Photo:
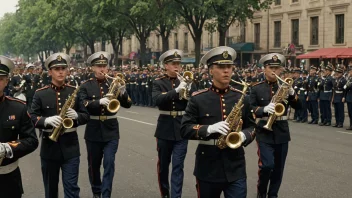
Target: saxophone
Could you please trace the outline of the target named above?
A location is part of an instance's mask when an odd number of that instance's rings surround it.
[[[57,142],[58,139],[60,135],[62,135],[66,130],[67,129],[72,128],[74,123],[73,124],[73,120],[70,118],[66,118],[66,114],[69,108],[73,108],[75,104],[76,96],[77,98],[77,93],[79,89],[79,87],[77,87],[73,93],[71,95],[66,101],[59,115],[63,120],[59,127],[53,129],[52,133],[49,137],[51,140]]]
[[[289,94],[288,93],[291,86],[292,88],[293,80],[292,78],[287,78],[284,80],[282,79],[274,73],[273,73],[276,77],[278,80],[282,82],[274,96],[272,98],[271,103],[275,103],[275,112],[269,116],[267,123],[263,128],[267,129],[265,130],[273,131],[272,129],[272,125],[277,118],[277,117],[282,116],[285,112],[285,106],[281,103],[283,102],[287,104],[288,103],[287,100]]]
[[[106,74],[104,74],[105,78],[107,79],[111,79],[113,80],[109,87],[109,92],[104,96],[107,97],[111,100],[107,106],[107,110],[111,113],[117,113],[120,107],[120,103],[117,99],[120,93],[120,89],[121,87],[126,85],[126,83],[123,76],[119,75],[119,74],[114,78]]]
[[[232,81],[238,84],[243,85],[243,88],[241,92],[242,94],[241,98],[239,100],[233,108],[229,114],[225,121],[229,124],[229,127],[231,131],[225,136],[226,135],[221,135],[217,141],[216,143],[219,148],[222,149],[228,147],[232,149],[236,149],[240,147],[241,146],[243,141],[242,136],[238,133],[242,130],[242,126],[243,122],[241,118],[242,116],[242,109],[244,105],[243,103],[247,90],[249,86],[248,84],[242,81],[241,83],[234,81]],[[233,127],[236,130],[232,131]]]

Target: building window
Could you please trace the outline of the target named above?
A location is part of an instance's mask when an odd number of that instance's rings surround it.
[[[178,34],[176,33],[174,33],[174,45],[175,49],[178,49]]]
[[[255,46],[258,50],[260,47],[260,23],[256,23],[255,25],[254,23],[254,40]]]
[[[338,14],[340,15],[336,15],[336,44],[340,44],[344,43],[344,14]]]
[[[299,44],[299,19],[295,19],[291,20],[292,29],[291,30],[291,37],[292,43],[296,45],[297,47]]]
[[[311,17],[311,33],[310,38],[311,36],[310,41],[311,45],[318,45],[319,43],[319,18],[317,17]]]
[[[274,24],[274,47],[281,47],[281,21],[275,21]]]
[[[186,31],[184,34],[184,50],[182,51],[187,52],[188,52],[188,34]]]
[[[275,5],[281,5],[281,0],[275,0]]]

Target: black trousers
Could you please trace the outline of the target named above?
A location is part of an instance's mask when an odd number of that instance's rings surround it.
[[[350,121],[350,126],[352,126],[352,102],[348,102],[347,105],[348,109],[348,113]]]
[[[321,120],[322,123],[331,123],[332,114],[331,111],[331,102],[328,100],[320,100],[319,105],[320,106]]]
[[[196,186],[197,190],[198,198],[216,198],[220,197],[221,193],[223,192],[225,198],[246,198],[247,196],[247,185],[246,178],[243,178],[232,182],[220,183],[209,182],[203,181],[197,179],[197,182]]]
[[[267,193],[269,197],[278,197],[278,192],[281,185],[284,169],[286,158],[288,151],[288,143],[280,144],[270,144],[262,142],[258,142],[258,153],[259,159],[258,163],[259,169],[258,175],[259,174],[258,184],[257,186],[258,194],[264,197]],[[269,185],[269,190],[267,189]],[[270,181],[270,186],[269,184]]]
[[[312,122],[314,119],[314,121],[319,119],[318,103],[317,101],[308,101],[308,108],[311,114]]]
[[[0,197],[3,198],[21,198],[23,193],[22,181],[21,176],[20,169],[18,168],[12,172],[8,174],[0,174]]]
[[[335,115],[336,120],[336,124],[341,125],[343,125],[344,121],[344,103],[340,102],[336,103],[334,103]]]

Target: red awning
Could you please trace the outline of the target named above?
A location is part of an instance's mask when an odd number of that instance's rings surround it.
[[[297,56],[297,59],[304,59],[321,58],[347,58],[352,57],[352,48],[323,48],[309,53]]]

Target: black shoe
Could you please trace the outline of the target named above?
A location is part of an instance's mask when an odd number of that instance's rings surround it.
[[[352,126],[348,127],[350,128],[346,128],[346,130],[352,130]]]
[[[319,126],[325,126],[326,123],[321,122],[320,124],[319,122]]]
[[[301,123],[303,123],[307,122],[307,119],[303,119],[305,120],[301,120]]]
[[[101,194],[93,194],[93,198],[101,198]]]
[[[338,125],[337,128],[343,128],[343,125]]]
[[[318,124],[318,120],[316,120],[311,123],[313,124]]]
[[[266,194],[257,194],[257,198],[266,198]]]
[[[313,124],[314,120],[310,120],[312,121],[308,122],[308,124]]]
[[[338,124],[334,124],[334,125],[331,126],[333,127],[338,127]]]
[[[292,121],[296,122],[301,122],[301,120],[299,119],[295,120]]]
[[[325,122],[325,126],[331,126],[331,122],[327,122],[326,124]]]

